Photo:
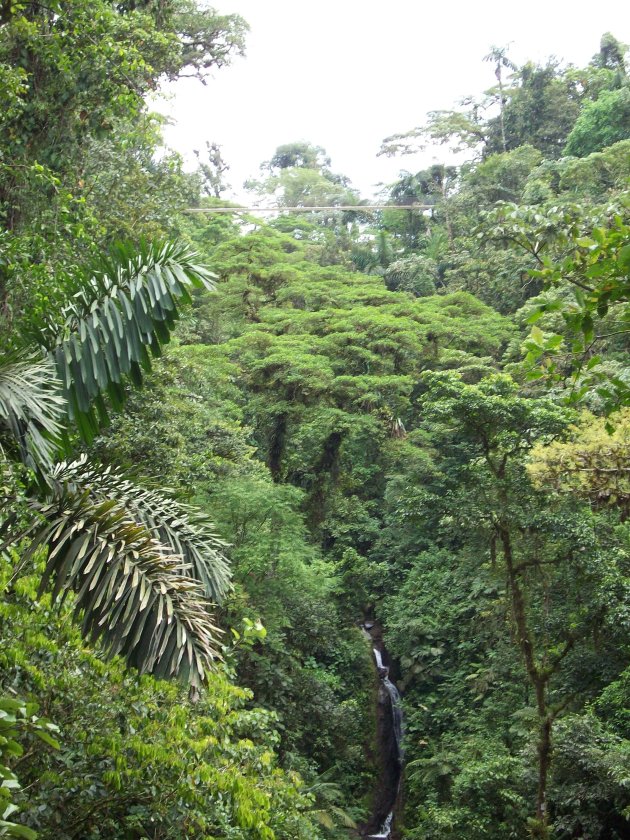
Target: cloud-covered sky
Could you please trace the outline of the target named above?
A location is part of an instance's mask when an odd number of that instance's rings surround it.
[[[420,125],[427,111],[451,107],[468,94],[477,95],[495,83],[492,66],[481,61],[492,45],[510,45],[509,54],[517,64],[526,60],[543,61],[550,55],[581,66],[597,51],[601,34],[610,30],[620,41],[630,42],[630,5],[624,0],[607,0],[596,5],[582,0],[440,0],[301,0],[214,0],[219,12],[240,14],[250,23],[246,56],[214,74],[205,87],[195,80],[181,80],[168,89],[169,101],[158,106],[176,122],[166,130],[166,141],[192,162],[192,149],[203,148],[206,140],[219,143],[231,169],[228,176],[235,195],[242,197],[242,181],[257,174],[259,163],[271,157],[277,145],[303,139],[326,148],[334,171],[346,174],[366,198],[374,194],[376,183],[393,181],[401,169],[415,170],[439,158],[440,150],[425,153],[423,157],[391,159],[376,156],[384,136]]]

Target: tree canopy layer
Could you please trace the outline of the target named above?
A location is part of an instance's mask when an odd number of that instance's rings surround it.
[[[335,172],[325,149],[305,139],[280,145],[248,188],[286,208],[272,220],[181,211],[222,207],[228,156],[210,137],[193,174],[160,143],[160,120],[147,109],[146,96],[165,79],[207,75],[243,53],[246,23],[189,0],[72,3],[0,3],[0,216],[0,806],[0,836],[77,840],[338,840],[367,833],[386,756],[379,751],[378,677],[362,623],[373,621],[389,652],[391,678],[403,692],[405,770],[393,830],[408,840],[623,840],[630,835],[630,764],[629,327],[629,151],[626,48],[608,32],[587,68],[513,63],[506,48],[495,44],[484,59],[497,85],[455,110],[436,110],[418,129],[388,138],[382,151],[392,155],[429,142],[469,152],[458,166],[447,158],[384,187],[385,211],[368,213],[346,176]]]

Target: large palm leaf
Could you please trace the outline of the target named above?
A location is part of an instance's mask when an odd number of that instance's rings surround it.
[[[123,383],[127,374],[138,387],[142,382],[142,370],[149,371],[151,355],[159,355],[162,344],[168,341],[181,303],[189,301],[192,288],[213,288],[213,275],[197,262],[196,254],[180,244],[145,244],[136,253],[122,247],[96,271],[83,280],[73,298],[63,311],[61,320],[52,320],[38,326],[38,338],[54,359],[68,404],[68,412],[85,441],[91,441],[107,418],[106,394],[115,410],[121,408],[125,395]]]
[[[205,671],[216,656],[216,644],[219,633],[211,618],[211,606],[200,583],[181,571],[181,559],[153,537],[144,525],[133,520],[123,503],[114,499],[95,500],[88,489],[79,492],[75,482],[66,482],[62,473],[52,480],[50,492],[45,500],[31,498],[29,505],[38,523],[30,532],[31,540],[25,559],[45,545],[48,549],[47,561],[41,584],[41,591],[51,588],[53,600],[65,598],[70,591],[74,592],[75,614],[82,617],[82,630],[91,640],[101,639],[110,655],[122,654],[130,664],[161,677],[180,676],[195,686],[203,682]]]
[[[0,367],[0,450],[10,455],[14,454],[29,467],[38,470],[50,468],[61,443],[66,403],[59,392],[54,367],[49,360],[7,359]]]
[[[83,456],[73,462],[58,465],[54,472],[54,479],[65,483],[77,492],[87,490],[95,503],[114,499],[121,503],[133,519],[142,524],[171,552],[180,557],[180,572],[193,578],[201,583],[208,598],[217,603],[222,601],[229,587],[230,573],[224,553],[227,544],[216,535],[212,522],[202,511],[166,496],[164,492],[140,487],[111,466],[101,467],[90,463]]]

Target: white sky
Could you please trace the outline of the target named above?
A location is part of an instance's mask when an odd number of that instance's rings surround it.
[[[518,65],[526,60],[543,61],[550,55],[583,66],[598,49],[600,35],[609,30],[621,41],[630,42],[630,4],[624,0],[601,0],[596,4],[580,0],[459,0],[358,0],[213,0],[219,12],[241,14],[250,24],[246,57],[217,72],[205,87],[193,80],[182,80],[170,88],[170,100],[158,106],[176,122],[165,130],[167,143],[191,162],[193,148],[203,149],[206,140],[219,143],[231,168],[228,177],[234,195],[243,200],[242,181],[258,174],[259,163],[270,158],[278,145],[304,139],[326,148],[334,171],[347,175],[365,197],[371,197],[378,182],[392,182],[402,168],[414,171],[438,158],[431,152],[420,158],[376,158],[383,137],[421,124],[427,111],[451,107],[468,93],[477,95],[495,83],[492,66],[481,61],[492,45],[510,45],[510,56]]]

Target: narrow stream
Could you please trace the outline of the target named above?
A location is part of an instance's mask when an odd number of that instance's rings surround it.
[[[403,716],[400,697],[397,687],[389,678],[389,666],[385,664],[387,654],[380,640],[380,630],[373,622],[366,622],[363,628],[372,641],[376,668],[380,679],[378,718],[378,745],[381,761],[381,775],[375,799],[374,814],[363,836],[368,840],[391,840],[394,821],[395,807],[400,791],[402,767],[404,755],[402,746],[403,728]]]

